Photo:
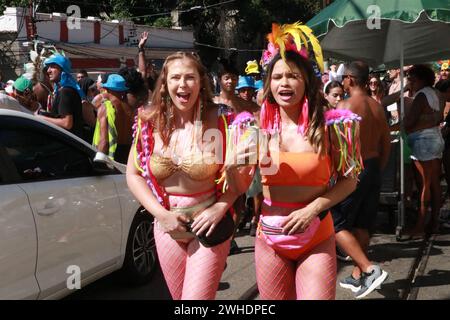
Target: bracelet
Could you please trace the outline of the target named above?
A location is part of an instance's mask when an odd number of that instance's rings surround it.
[[[145,48],[140,48],[139,46],[138,51],[138,53],[142,53],[140,52],[145,53]]]

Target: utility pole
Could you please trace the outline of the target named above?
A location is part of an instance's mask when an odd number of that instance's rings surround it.
[[[29,2],[29,18],[28,27],[30,31],[31,40],[37,40],[38,34],[37,36],[36,19],[36,8],[35,1],[31,0]]]

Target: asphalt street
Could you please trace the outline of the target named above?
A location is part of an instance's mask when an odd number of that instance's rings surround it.
[[[433,235],[429,239],[409,241],[397,241],[395,234],[395,228],[389,222],[388,214],[380,213],[377,231],[373,236],[369,250],[369,258],[389,273],[389,277],[382,286],[380,290],[376,290],[365,298],[371,300],[411,300],[450,299],[450,229],[442,229],[441,235]],[[245,233],[237,234],[236,240],[239,246],[239,251],[235,254],[229,256],[227,260],[227,267],[223,273],[216,299],[221,300],[259,300],[256,284],[254,261],[254,238]],[[167,300],[171,298],[160,269],[158,267],[150,283],[143,286],[137,287],[128,287],[123,285],[114,273],[75,292],[65,299],[73,300]],[[352,263],[338,261],[338,280],[350,274],[352,267]],[[336,300],[355,300],[350,290],[341,288],[337,283]]]

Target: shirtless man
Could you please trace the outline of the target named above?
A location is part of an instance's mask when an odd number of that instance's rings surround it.
[[[344,89],[351,97],[340,102],[336,108],[348,109],[362,117],[360,125],[361,154],[364,164],[364,170],[360,173],[357,189],[346,199],[332,209],[337,244],[352,258],[355,264],[352,275],[340,281],[341,287],[348,288],[360,295],[365,292],[374,290],[377,286],[371,284],[376,283],[380,284],[387,278],[387,274],[384,270],[373,279],[364,281],[372,275],[365,272],[371,263],[366,256],[370,240],[369,232],[376,217],[381,183],[381,172],[387,163],[390,150],[390,136],[386,118],[383,110],[379,103],[369,97],[365,88],[368,80],[369,69],[366,63],[356,61],[347,66],[344,72],[343,79]]]
[[[106,155],[121,163],[126,163],[129,152],[132,142],[132,127],[134,116],[134,112],[126,102],[126,93],[128,89],[125,84],[125,79],[121,76],[117,74],[111,74],[106,83],[102,84],[102,87],[105,91],[101,94],[102,100],[97,115],[97,122],[94,134],[93,145],[97,148],[98,152],[95,160],[103,160]]]

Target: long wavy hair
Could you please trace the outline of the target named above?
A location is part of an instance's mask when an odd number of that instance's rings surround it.
[[[155,86],[153,94],[150,108],[141,112],[138,116],[144,121],[150,121],[151,125],[157,130],[163,142],[164,147],[168,147],[172,133],[175,129],[175,125],[170,110],[174,108],[168,91],[167,82],[167,77],[170,65],[174,61],[180,59],[185,59],[189,60],[197,70],[200,76],[200,90],[198,99],[195,103],[194,121],[201,111],[202,132],[206,129],[205,121],[207,112],[200,110],[201,105],[204,111],[213,104],[212,99],[212,95],[209,78],[206,69],[201,62],[199,57],[195,53],[181,52],[177,52],[168,56],[165,61]]]
[[[323,154],[325,151],[325,131],[324,108],[323,100],[321,92],[319,89],[319,80],[316,76],[312,65],[310,61],[294,51],[285,51],[285,60],[296,65],[301,72],[305,85],[305,94],[308,100],[308,109],[309,125],[306,134],[309,142],[317,153]],[[266,77],[264,83],[263,100],[267,99],[269,103],[274,104],[279,108],[271,92],[271,78],[275,64],[282,58],[280,54],[277,54],[270,63],[267,69]],[[302,108],[300,104],[298,108]]]
[[[368,76],[370,77],[369,78],[367,87],[369,96],[372,96],[372,92],[370,88],[370,82],[373,78],[374,79],[376,80],[378,84],[376,89],[375,91],[375,95],[381,102],[381,100],[384,96],[384,89],[383,84],[380,79],[377,75],[372,74]]]

